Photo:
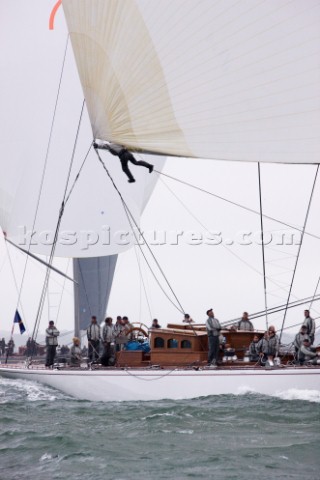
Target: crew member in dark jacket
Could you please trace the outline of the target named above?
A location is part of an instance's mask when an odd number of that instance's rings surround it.
[[[124,147],[120,145],[109,143],[105,143],[101,144],[94,142],[93,144],[94,148],[107,149],[112,154],[119,157],[122,167],[122,169],[126,174],[128,178],[128,182],[131,183],[135,182],[135,180],[130,170],[129,171],[128,163],[130,162],[135,165],[139,166],[143,166],[149,169],[150,174],[153,170],[154,166],[144,161],[140,161],[136,160],[134,156]]]

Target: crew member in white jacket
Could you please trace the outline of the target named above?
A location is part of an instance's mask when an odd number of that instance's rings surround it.
[[[60,333],[54,325],[54,321],[49,321],[49,324],[47,329],[46,330],[46,367],[50,367],[54,364],[54,360],[58,343],[58,337]]]

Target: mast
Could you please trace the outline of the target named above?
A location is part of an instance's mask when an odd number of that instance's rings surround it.
[[[262,201],[261,179],[260,166],[260,162],[258,162],[258,171],[259,193],[260,215],[261,238],[262,253],[263,271],[264,290],[265,310],[266,325],[266,329],[268,329],[268,313],[267,302],[266,281],[265,259],[264,237],[263,222]]]

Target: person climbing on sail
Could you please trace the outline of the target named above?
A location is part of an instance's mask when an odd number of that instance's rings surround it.
[[[121,145],[106,142],[104,143],[98,143],[94,141],[93,145],[95,149],[106,149],[112,154],[119,157],[122,167],[122,169],[127,176],[129,183],[134,183],[135,179],[132,174],[128,166],[129,161],[130,162],[135,165],[142,166],[149,169],[149,173],[152,173],[154,166],[144,161],[140,160],[136,160],[132,153],[127,150],[126,148]]]

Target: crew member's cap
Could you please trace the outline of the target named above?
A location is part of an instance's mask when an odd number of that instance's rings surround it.
[[[208,309],[206,313],[207,315],[211,312],[212,312],[213,309],[211,308],[209,309]]]
[[[49,325],[53,325],[54,323],[54,321],[50,320],[49,323]]]

